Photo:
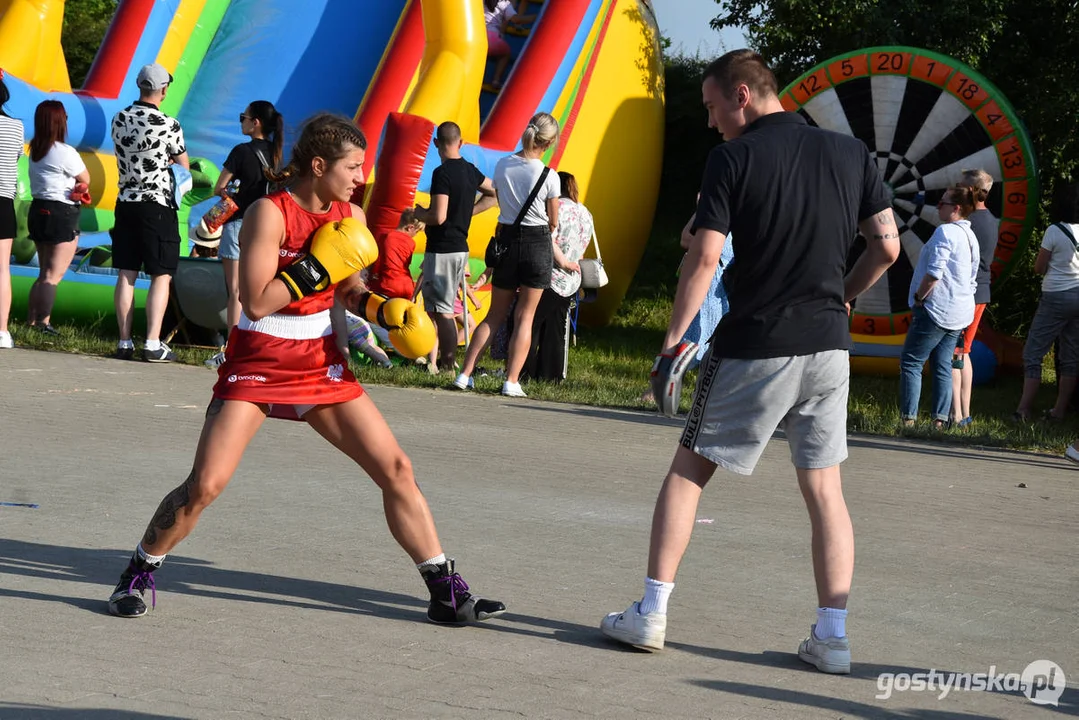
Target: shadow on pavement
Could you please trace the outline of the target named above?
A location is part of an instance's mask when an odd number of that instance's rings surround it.
[[[112,709],[96,709],[65,707],[60,708],[18,703],[11,703],[0,701],[0,718],[17,718],[21,720],[36,720],[40,718],[51,720],[63,720],[67,718],[82,720],[187,720],[181,716],[152,714]]]

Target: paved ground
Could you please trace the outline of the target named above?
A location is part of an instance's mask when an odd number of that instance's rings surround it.
[[[1078,472],[1061,459],[856,438],[844,473],[859,546],[850,622],[856,665],[853,677],[826,677],[800,664],[793,652],[815,616],[807,521],[781,439],[773,440],[754,477],[718,476],[705,494],[696,531],[672,600],[667,652],[652,656],[608,644],[595,629],[601,616],[640,596],[652,504],[680,429],[652,415],[447,392],[372,388],[372,394],[413,459],[447,547],[474,588],[508,602],[510,614],[480,627],[453,629],[425,623],[422,581],[387,534],[375,486],[301,423],[269,422],[255,440],[231,486],[159,574],[158,608],[147,620],[125,621],[107,616],[104,601],[159,499],[187,474],[213,376],[209,371],[15,350],[0,354],[0,503],[37,503],[37,508],[0,506],[0,718],[426,718],[430,717],[1007,718],[1079,715],[1079,690],[1068,689],[1056,708],[1036,707],[1020,692],[898,692],[880,699],[879,673],[1020,672],[1035,659],[1053,660],[1079,686]]]

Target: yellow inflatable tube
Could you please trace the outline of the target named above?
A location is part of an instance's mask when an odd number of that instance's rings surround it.
[[[416,85],[405,105],[404,112],[426,118],[436,123],[451,119],[460,126],[465,142],[478,142],[480,124],[478,102],[486,60],[486,33],[480,0],[439,0],[422,2],[422,13],[426,42]]]
[[[61,44],[61,36],[65,1],[61,0],[0,0],[0,65],[5,71],[46,92],[71,92],[71,85]]]
[[[857,334],[851,333],[853,346],[850,356],[851,373],[863,375],[897,376],[899,372],[899,358],[905,339],[905,335],[896,335],[886,336]]]

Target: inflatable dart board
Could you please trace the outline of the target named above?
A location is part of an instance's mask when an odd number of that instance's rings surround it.
[[[785,109],[800,113],[810,124],[857,137],[867,145],[893,198],[893,207],[901,235],[902,253],[883,278],[855,301],[851,319],[851,332],[863,335],[903,335],[909,325],[908,290],[919,253],[939,223],[935,206],[948,186],[960,180],[962,170],[984,168],[995,180],[986,205],[999,220],[998,241],[992,271],[994,282],[1009,269],[1013,258],[1028,240],[1037,211],[1038,189],[1035,160],[1027,133],[1011,105],[989,81],[959,61],[939,54],[909,47],[874,47],[840,55],[816,66],[792,82],[780,95]],[[864,250],[864,239],[859,237],[853,246],[848,268]]]

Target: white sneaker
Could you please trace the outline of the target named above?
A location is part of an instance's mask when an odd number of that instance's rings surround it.
[[[465,390],[474,389],[474,382],[471,377],[462,373],[457,376],[453,382],[452,385],[458,389]]]
[[[1077,450],[1070,444],[1065,451],[1065,457],[1070,460],[1074,462],[1079,463],[1079,450]],[[11,347],[11,345],[6,345],[0,344],[0,347]],[[2,342],[1,338],[0,342]]]
[[[603,634],[618,641],[649,652],[663,649],[666,629],[666,615],[658,613],[639,614],[639,602],[634,602],[625,612],[608,614],[601,622],[600,628]]]
[[[851,659],[849,639],[845,637],[822,640],[817,639],[815,635],[815,625],[813,625],[809,636],[799,646],[798,655],[801,660],[814,666],[822,672],[833,674],[849,674]]]
[[[513,383],[506,381],[502,385],[501,393],[503,396],[524,398],[528,397],[521,387],[519,383]]]
[[[14,348],[14,345],[12,337],[9,332],[0,332],[0,349],[10,349]]]
[[[225,361],[225,356],[224,352],[218,352],[203,363],[210,368],[215,369],[219,368]]]

